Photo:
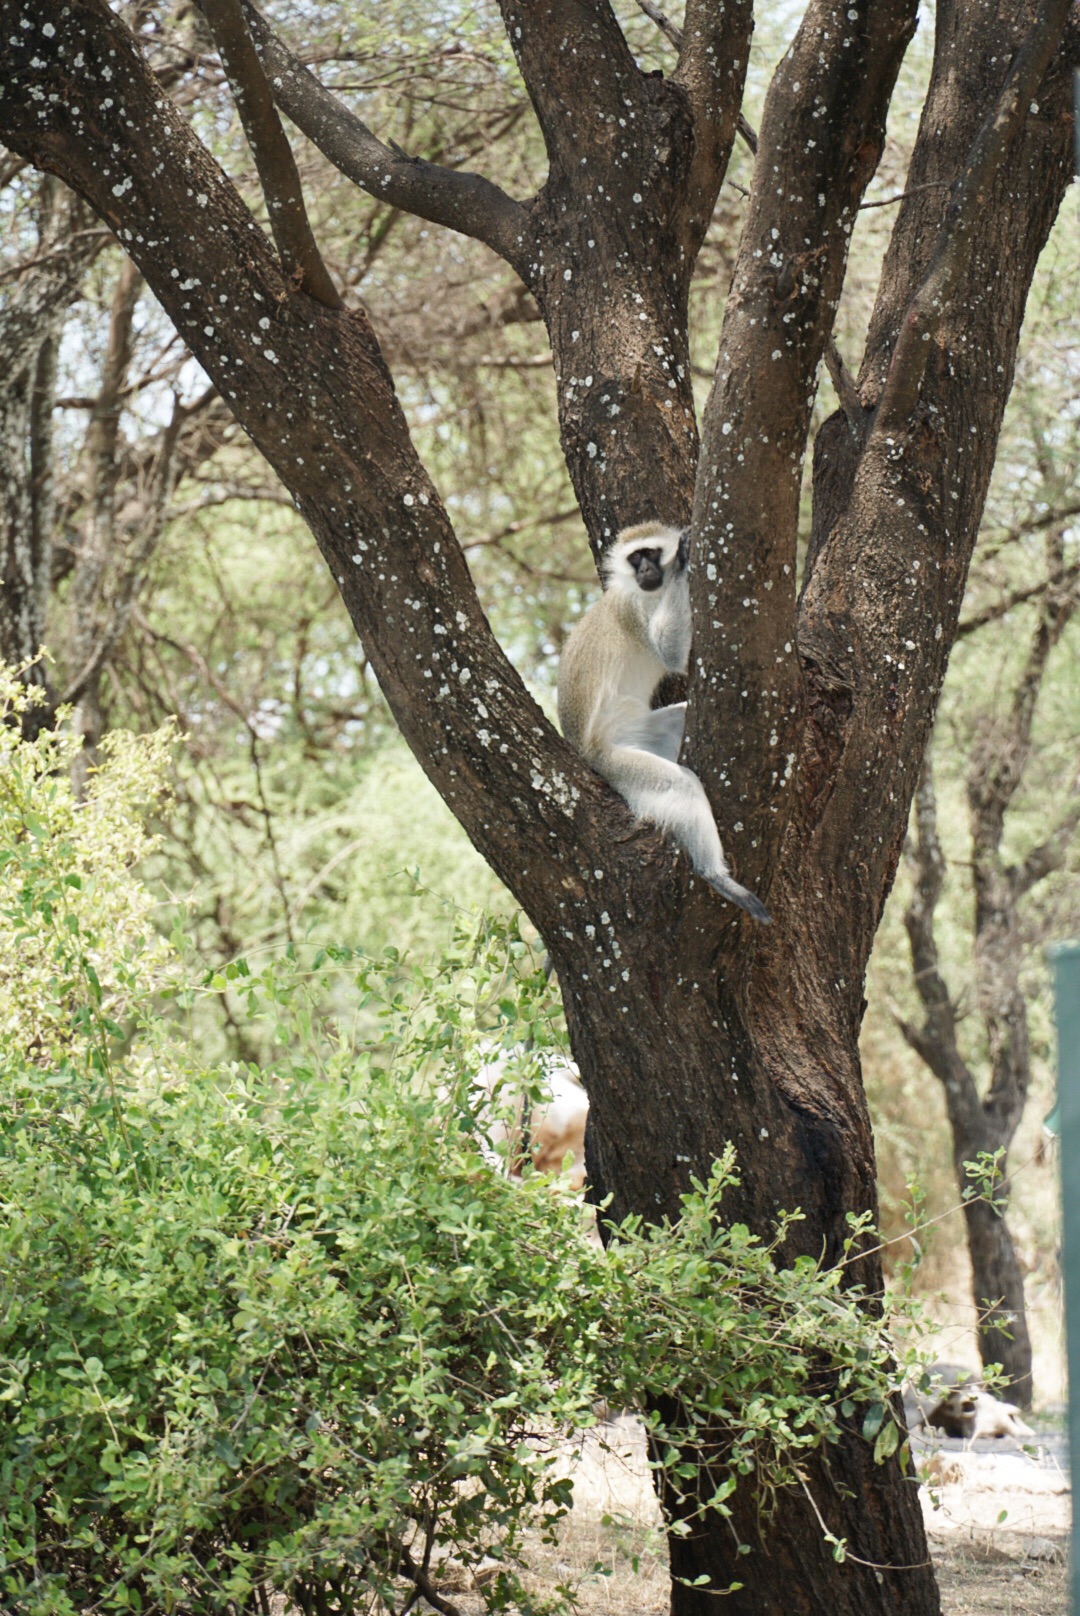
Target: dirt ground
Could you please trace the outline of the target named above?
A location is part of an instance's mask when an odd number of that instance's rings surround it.
[[[1061,1438],[1031,1439],[1023,1451],[1013,1444],[980,1443],[977,1450],[947,1441],[919,1448],[916,1461],[927,1478],[923,1499],[930,1544],[940,1583],[944,1616],[1065,1616],[1067,1609],[1067,1548],[1070,1508],[1067,1479],[1061,1467]],[[668,1601],[666,1559],[656,1504],[645,1465],[643,1436],[635,1421],[625,1418],[588,1435],[574,1467],[576,1503],[555,1548],[536,1546],[530,1557],[537,1586],[563,1581],[576,1585],[583,1616],[666,1616]],[[464,1587],[450,1596],[464,1613],[477,1609]]]

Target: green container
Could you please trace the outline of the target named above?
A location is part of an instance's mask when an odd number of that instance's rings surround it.
[[[1065,1307],[1069,1388],[1069,1450],[1073,1495],[1073,1523],[1071,1558],[1072,1616],[1080,1616],[1080,1544],[1078,1538],[1075,1490],[1080,1473],[1080,942],[1066,942],[1047,950],[1054,974],[1055,1011],[1058,1040],[1058,1102],[1063,1226],[1062,1241],[1062,1265]]]

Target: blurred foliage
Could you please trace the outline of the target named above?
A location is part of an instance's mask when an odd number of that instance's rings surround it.
[[[7,966],[0,974],[0,1049],[46,1071],[71,1058],[105,1075],[111,1041],[125,1036],[121,1022],[135,1013],[147,977],[162,972],[168,951],[153,923],[157,903],[147,887],[126,877],[132,865],[148,854],[152,843],[142,826],[141,812],[162,793],[170,746],[165,733],[138,738],[123,732],[112,733],[84,801],[77,802],[70,782],[71,766],[82,742],[66,728],[43,731],[34,741],[23,740],[18,719],[41,698],[0,663],[0,949]]]

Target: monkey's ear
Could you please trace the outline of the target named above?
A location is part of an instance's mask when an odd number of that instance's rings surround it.
[[[677,559],[680,569],[685,569],[688,564],[689,558],[689,551],[690,531],[688,527],[687,529],[682,530],[679,541],[677,553]]]

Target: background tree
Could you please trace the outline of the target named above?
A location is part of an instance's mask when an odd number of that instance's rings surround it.
[[[961,621],[959,636],[972,634],[1033,600],[1034,623],[1028,647],[998,708],[979,714],[967,751],[966,793],[970,823],[971,943],[973,985],[968,1015],[978,1022],[978,1053],[966,1059],[960,1025],[966,1013],[941,968],[936,923],[946,877],[932,762],[928,751],[917,791],[914,834],[909,850],[915,880],[905,915],[914,983],[924,1013],[921,1026],[900,1017],[902,1035],[942,1084],[952,1136],[954,1163],[965,1212],[982,1362],[1001,1364],[1018,1402],[1029,1405],[1032,1393],[1032,1354],[1025,1309],[1023,1276],[1005,1215],[1007,1188],[990,1200],[975,1195],[965,1164],[999,1152],[1001,1175],[1032,1084],[1032,1057],[1025,969],[1034,937],[1051,935],[1030,901],[1044,882],[1067,864],[1080,820],[1080,781],[1073,757],[1043,782],[1035,832],[1022,823],[1012,831],[1013,808],[1032,757],[1036,714],[1050,659],[1080,604],[1080,564],[1066,554],[1065,530],[1076,507],[1074,462],[1061,476],[1044,438],[1039,445],[1045,484],[1029,518],[998,544],[1024,544],[1023,583],[1014,579]],[[1032,541],[1044,544],[1043,563],[1032,578]],[[981,1094],[975,1071],[985,1062],[990,1080]]]
[[[689,280],[729,158],[746,68],[750,8],[688,6],[676,70],[666,81],[641,72],[608,5],[502,9],[543,136],[550,170],[544,188],[523,204],[479,178],[394,151],[324,92],[245,7],[281,106],[341,169],[390,204],[484,241],[514,269],[541,309],[552,342],[564,452],[594,550],[631,519],[694,515],[695,673],[690,692],[689,760],[706,782],[740,878],[770,897],[777,924],[759,936],[702,890],[658,833],[638,827],[551,731],[490,635],[443,506],[417,458],[366,315],[340,309],[300,212],[298,183],[234,5],[207,5],[259,163],[280,263],[235,191],[156,81],[132,33],[97,0],[69,8],[49,0],[30,18],[4,3],[2,130],[11,147],[63,176],[110,223],[230,407],[282,477],[319,541],[395,717],[441,794],[542,931],[559,971],[572,1039],[592,1099],[591,1179],[617,1211],[661,1216],[730,1137],[744,1169],[731,1213],[767,1230],[784,1203],[806,1212],[787,1248],[839,1251],[850,1211],[874,1206],[873,1157],[856,1045],[867,956],[897,860],[983,506],[1030,277],[1068,179],[1071,36],[1066,6],[939,6],[935,57],[919,136],[884,267],[855,399],[817,435],[812,545],[796,600],[799,477],[814,384],[843,280],[849,229],[882,147],[886,110],[915,17],[914,3],[811,5],[771,84],[699,455],[686,324]],[[733,1610],[936,1609],[915,1496],[895,1459],[877,1471],[856,1425],[771,1523],[759,1522],[749,1488],[731,1499],[732,1519],[671,1536],[675,1609],[695,1611],[744,1569],[737,1544],[766,1540]],[[852,1552],[840,1572],[820,1535],[819,1516]],[[633,1140],[622,1129],[631,1094],[644,1126]]]

